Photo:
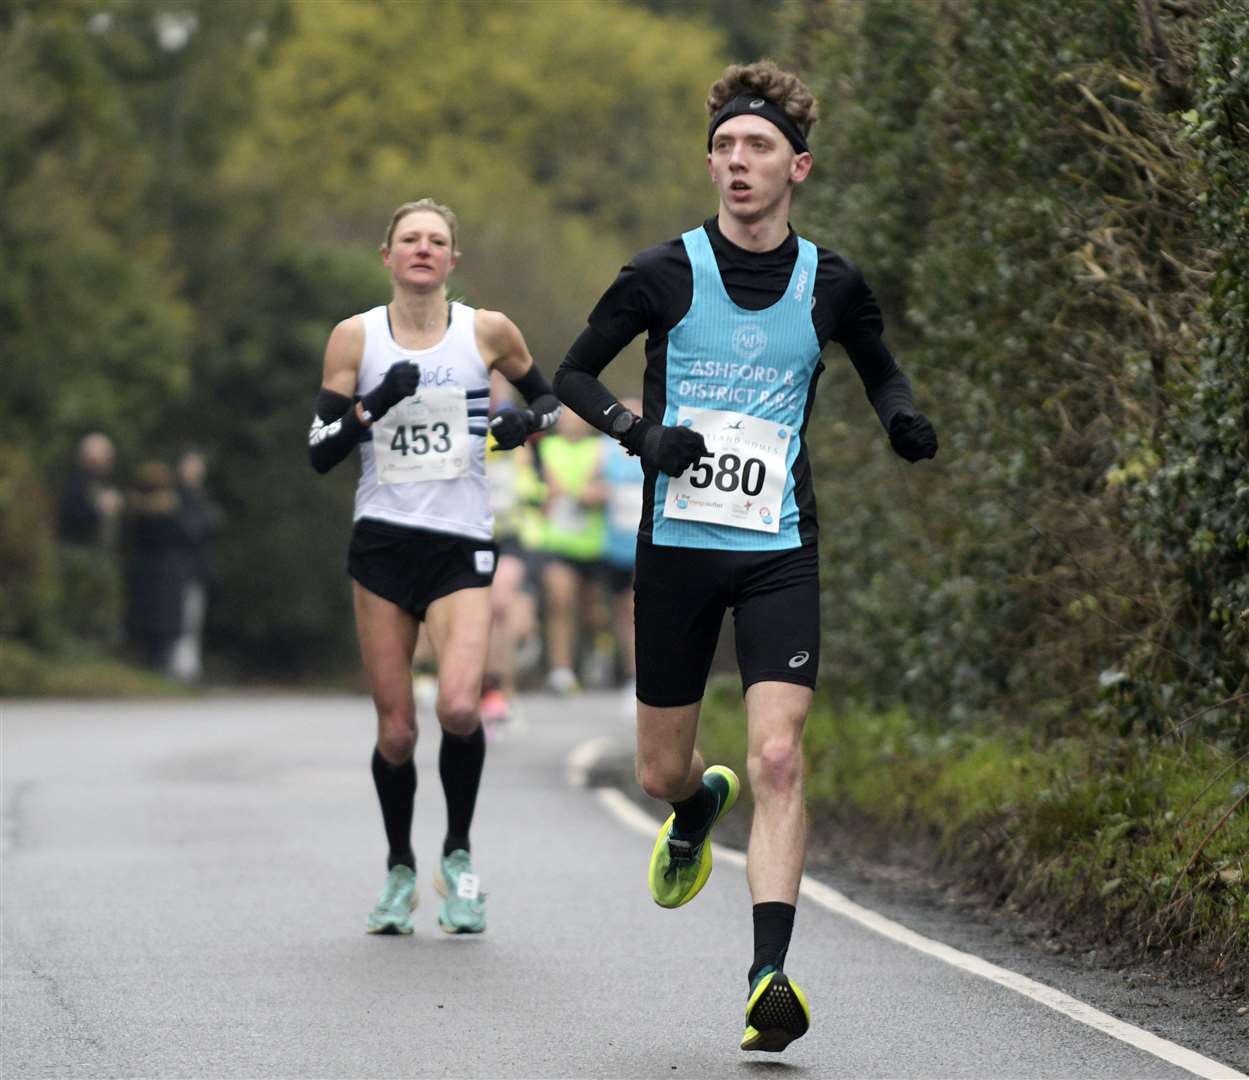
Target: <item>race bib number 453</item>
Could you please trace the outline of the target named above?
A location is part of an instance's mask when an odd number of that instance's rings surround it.
[[[787,455],[793,432],[788,426],[735,412],[681,406],[678,411],[677,423],[702,433],[710,454],[677,478],[669,478],[663,513],[667,519],[707,522],[775,534],[779,531],[781,507],[787,473]]]
[[[379,483],[390,484],[451,479],[467,474],[469,467],[469,439],[466,397],[464,387],[448,386],[436,388],[424,388],[391,408],[372,428],[372,441]]]

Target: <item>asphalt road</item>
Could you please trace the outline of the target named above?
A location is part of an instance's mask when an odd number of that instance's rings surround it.
[[[0,703],[3,799],[1,1076],[5,1077],[760,1077],[1176,1077],[1189,1072],[1000,985],[891,940],[815,904],[803,904],[787,969],[806,990],[815,1014],[812,1031],[780,1056],[739,1052],[751,939],[748,890],[740,865],[725,859],[696,903],[671,913],[651,904],[644,879],[651,842],[567,776],[566,761],[576,746],[603,734],[627,747],[631,734],[611,696],[526,700],[527,726],[492,742],[474,830],[475,857],[488,897],[488,931],[480,937],[447,937],[436,926],[437,898],[428,882],[445,823],[433,723],[419,745],[415,839],[422,898],[411,938],[370,938],[362,926],[384,876],[384,842],[370,775],[373,711],[365,698],[264,696],[147,703]]]

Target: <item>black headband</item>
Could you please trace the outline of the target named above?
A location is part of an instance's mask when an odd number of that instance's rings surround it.
[[[809,152],[806,139],[791,119],[777,106],[766,98],[753,94],[741,94],[726,103],[711,119],[708,130],[708,152],[710,152],[714,133],[721,124],[738,115],[757,115],[767,120],[779,129],[797,153]]]

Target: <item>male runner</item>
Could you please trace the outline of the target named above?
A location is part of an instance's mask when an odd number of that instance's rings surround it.
[[[709,94],[708,167],[719,196],[718,212],[701,226],[634,257],[603,296],[555,377],[556,392],[566,404],[641,458],[647,476],[634,579],[638,718],[637,773],[644,790],[674,807],[655,844],[649,874],[652,897],[663,907],[683,906],[699,892],[711,872],[710,830],[738,798],[739,778],[725,766],[706,767],[695,746],[700,704],[725,609],[734,608],[737,654],[748,718],[748,773],[756,804],[747,853],[755,938],[742,1050],[780,1051],[810,1027],[806,997],[783,970],[792,930],[806,844],[801,735],[819,668],[819,621],[817,521],[806,439],[824,345],[835,340],[845,348],[896,451],[910,462],[934,456],[938,443],[931,423],[914,409],[910,385],[882,341],[882,317],[862,274],[847,259],[795,235],[787,223],[792,196],[813,168],[806,137],[818,113],[815,99],[795,75],[763,61],[728,67]],[[647,333],[642,416],[625,409],[596,377],[642,331]]]

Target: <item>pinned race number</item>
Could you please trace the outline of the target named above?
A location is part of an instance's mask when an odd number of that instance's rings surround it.
[[[678,409],[677,424],[701,432],[711,456],[703,458],[679,477],[669,479],[663,514],[670,520],[698,521],[774,534],[778,533],[793,430],[787,425],[740,413],[683,406]]]
[[[644,493],[642,482],[618,481],[610,484],[608,490],[607,515],[611,527],[618,532],[628,533],[637,531],[642,514]]]
[[[465,475],[470,465],[468,419],[465,388],[457,386],[422,388],[414,395],[393,406],[372,428],[372,441],[379,483],[391,484],[452,479]]]

